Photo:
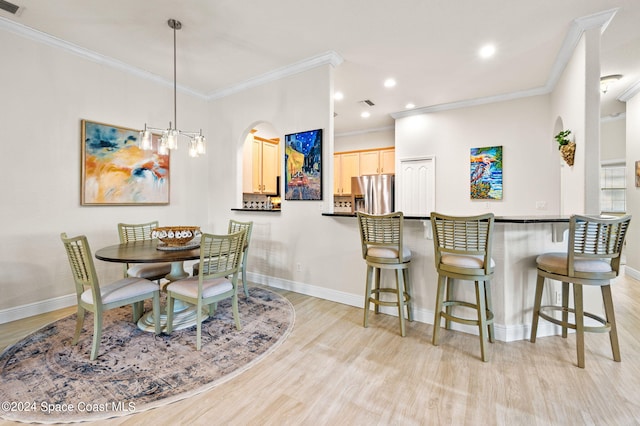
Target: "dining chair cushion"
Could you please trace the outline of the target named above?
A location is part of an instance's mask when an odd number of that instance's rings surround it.
[[[567,253],[547,253],[538,256],[536,259],[537,266],[541,269],[553,273],[564,275],[568,274],[567,261]],[[611,272],[612,268],[609,262],[602,260],[596,260],[574,259],[574,269],[576,272],[601,273]]]
[[[110,284],[100,287],[100,291],[102,299],[102,303],[106,304],[153,292],[159,290],[159,285],[146,279],[140,278],[131,277],[122,279]],[[92,305],[94,303],[93,294],[91,289],[86,289],[81,296],[81,300]]]
[[[193,276],[181,280],[175,281],[168,285],[166,289],[168,291],[193,298],[198,298],[198,276]],[[203,298],[207,298],[233,290],[233,284],[227,278],[221,277],[220,278],[206,279],[203,280],[203,290],[202,294]]]
[[[441,261],[442,264],[452,266],[464,268],[484,268],[484,257],[481,255],[464,255],[458,254],[446,253],[442,254]],[[490,267],[493,268],[495,267],[495,262],[491,257],[490,262]]]
[[[171,264],[167,263],[139,263],[133,265],[127,269],[127,273],[130,277],[145,278],[156,277],[164,274],[165,276],[171,272]]]
[[[370,246],[367,250],[367,256],[380,258],[384,258],[391,259],[398,258],[398,249],[394,247],[376,246]],[[406,261],[410,260],[411,256],[411,252],[409,248],[403,246],[403,257]]]

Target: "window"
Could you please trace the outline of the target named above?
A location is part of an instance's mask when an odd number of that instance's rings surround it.
[[[624,164],[617,163],[613,164],[602,165],[600,173],[600,186],[601,188],[600,203],[602,213],[626,213],[626,168]]]

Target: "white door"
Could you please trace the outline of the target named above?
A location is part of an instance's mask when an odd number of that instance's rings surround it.
[[[398,191],[398,210],[402,211],[405,216],[428,216],[435,209],[435,157],[426,157],[414,159],[400,159],[400,172],[396,174],[396,187]]]

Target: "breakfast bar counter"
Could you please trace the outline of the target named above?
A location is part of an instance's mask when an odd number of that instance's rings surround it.
[[[537,274],[536,257],[544,252],[560,252],[566,250],[566,239],[564,235],[568,231],[569,216],[496,216],[493,240],[493,256],[496,266],[492,284],[496,339],[507,342],[529,338]],[[418,321],[433,324],[437,278],[434,260],[434,251],[429,216],[405,216],[404,235],[405,243],[413,253],[411,269],[414,297],[414,316]],[[458,285],[456,290],[463,299],[474,300],[474,285]],[[598,293],[591,297],[585,291],[585,311],[588,303],[592,303],[589,307],[594,314],[601,310]],[[555,297],[560,288],[560,283],[547,281],[545,293],[549,298]],[[546,325],[538,330],[538,336],[558,334],[559,328],[551,324]],[[355,213],[323,213],[323,216],[331,217],[336,219],[356,217]],[[471,327],[453,323],[453,328],[470,333],[477,334],[477,327]]]

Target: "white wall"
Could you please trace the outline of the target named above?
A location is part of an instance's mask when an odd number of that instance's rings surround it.
[[[626,123],[626,142],[627,184],[627,209],[633,216],[626,240],[626,246],[625,250],[627,262],[627,271],[632,273],[635,279],[640,279],[640,188],[636,187],[635,182],[635,162],[640,160],[640,94],[636,94],[626,105],[627,116]]]
[[[620,118],[618,119],[607,120],[601,122],[601,131],[600,146],[601,160],[602,162],[611,161],[624,161],[626,157],[626,118]],[[627,166],[632,168],[632,163]]]
[[[334,141],[335,147],[335,152],[352,151],[370,149],[391,147],[395,145],[395,137],[394,128],[384,128],[366,132],[357,132],[353,133],[337,134]]]
[[[206,203],[199,198],[201,176],[207,173],[206,160],[189,158],[185,148],[171,154],[171,204],[167,206],[80,207],[80,175],[81,165],[80,120],[84,119],[133,128],[142,128],[145,122],[159,127],[168,125],[173,116],[172,87],[160,86],[105,65],[99,64],[63,50],[0,30],[0,56],[4,58],[0,71],[1,92],[0,115],[0,161],[2,196],[0,207],[0,294],[0,312],[28,304],[63,297],[74,292],[70,269],[59,236],[62,231],[71,235],[86,234],[93,249],[118,242],[117,222],[144,222],[156,219],[162,224],[199,224],[207,219]],[[178,93],[179,119],[183,128],[209,131],[205,101]],[[105,280],[121,278],[122,265],[95,261],[99,276]]]
[[[331,90],[332,70],[329,65],[255,88],[212,102],[210,113],[214,126],[213,140],[221,141],[210,158],[209,225],[214,230],[226,229],[228,218],[255,221],[248,267],[255,279],[278,285],[302,286],[313,293],[315,287],[350,293],[360,293],[361,287],[359,265],[359,240],[353,217],[343,221],[321,216],[322,211],[328,211],[333,198],[331,180],[333,135]],[[237,183],[242,173],[242,163],[228,160],[239,157],[246,132],[257,121],[265,121],[273,124],[283,142],[285,134],[319,128],[323,129],[323,201],[282,201],[281,213],[259,212],[234,212],[230,208],[241,207]]]
[[[579,214],[599,214],[600,129],[599,58],[600,28],[595,28],[586,31],[576,47],[551,96],[551,117],[548,125],[551,130],[559,117],[562,121],[564,129],[571,129],[576,145],[574,165],[570,167],[562,162],[560,183],[561,189],[561,211],[562,215]]]
[[[410,116],[396,120],[396,160],[432,155],[436,156],[436,211],[452,214],[476,214],[490,211],[499,216],[536,215],[559,214],[559,189],[556,184],[559,171],[557,149],[550,144],[551,131],[548,127],[549,117],[549,96],[538,96],[523,99],[446,111]],[[503,145],[503,200],[470,200],[469,181],[470,148]],[[545,210],[536,209],[536,202],[545,202]]]

